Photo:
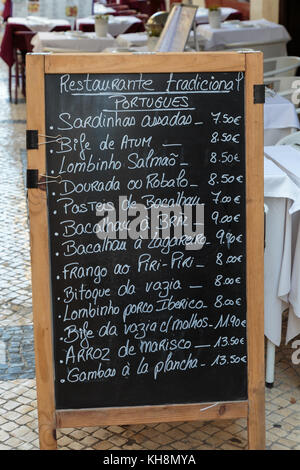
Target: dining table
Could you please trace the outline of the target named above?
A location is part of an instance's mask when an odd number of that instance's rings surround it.
[[[133,32],[138,32],[139,28],[144,29],[142,20],[133,15],[123,16],[115,16],[109,15],[108,26],[108,32],[111,36],[115,37],[119,35],[124,33],[130,29],[132,33],[133,28],[136,30]],[[88,17],[84,18],[77,18],[75,25],[76,30],[84,30],[84,26],[93,26],[94,29],[95,21],[95,17]]]
[[[299,118],[295,106],[291,101],[269,89],[266,89],[266,95],[264,109],[264,146],[276,145],[281,139],[294,132],[300,130]]]
[[[287,330],[286,342],[291,341],[296,335],[300,334],[300,227],[299,223],[300,215],[298,214],[293,220],[292,235],[292,252],[293,260],[291,280],[291,289],[289,298],[290,302],[289,309],[289,322]],[[300,188],[300,146],[298,151],[294,146],[284,145],[277,145],[279,146],[265,147],[265,154],[284,171],[293,182]]]
[[[71,26],[68,20],[60,19],[37,18],[28,16],[30,17],[9,17],[6,25],[1,44],[0,56],[9,67],[12,67],[15,61],[14,38],[14,33],[22,31],[36,33],[42,31],[61,31],[70,30]],[[27,46],[24,39],[24,51],[29,52],[27,50]]]
[[[37,33],[32,39],[31,43],[33,47],[33,52],[37,53],[46,52],[102,52],[104,49],[113,47],[116,44],[113,36],[109,34],[105,37],[99,37],[94,33],[85,33],[78,31],[68,31],[70,32],[60,33],[48,32]]]
[[[70,22],[65,19],[56,19],[44,17],[28,16],[26,17],[12,17],[8,18],[7,23],[8,24],[20,25],[25,26],[29,29],[34,32],[51,31],[56,27],[63,26],[70,26]]]
[[[275,42],[286,44],[291,38],[286,28],[282,25],[268,21],[264,19],[258,19],[260,20],[242,21],[226,21],[222,23],[220,28],[216,29],[211,28],[209,24],[197,25],[196,32],[198,40],[205,51],[218,50],[223,50],[231,44],[248,43],[259,43],[261,44]]]
[[[265,239],[264,306],[265,335],[267,339],[267,354],[266,383],[272,385],[274,381],[275,359],[275,349],[283,342],[288,343],[300,334],[300,152],[290,145],[264,146],[264,197],[266,217]],[[283,312],[287,311],[287,326],[284,338],[282,332]]]

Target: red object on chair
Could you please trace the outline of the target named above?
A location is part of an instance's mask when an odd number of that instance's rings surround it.
[[[148,19],[149,19],[149,15],[142,13],[138,13],[137,12],[136,17],[140,19],[144,24],[147,23]]]
[[[12,16],[12,0],[6,0],[2,14],[4,21],[7,21],[8,18]]]
[[[136,15],[137,11],[132,9],[128,9],[126,10],[119,10],[113,13],[110,14],[113,16],[132,16]]]
[[[135,33],[144,32],[145,30],[144,22],[143,21],[139,23],[136,23],[132,25],[128,28],[124,34],[131,33]],[[137,17],[139,16],[137,15],[136,15]]]
[[[153,4],[150,0],[129,0],[130,7],[133,8],[139,12],[145,14],[147,14],[149,17],[159,10],[157,3]]]
[[[130,8],[127,4],[120,4],[112,3],[108,5],[110,7],[116,10],[126,10]]]
[[[250,16],[250,3],[246,2],[240,2],[236,0],[206,0],[206,7],[217,5],[217,6],[234,8],[235,9],[239,11],[239,18],[235,18],[230,15],[231,16],[227,19],[234,19],[249,20]]]
[[[78,29],[83,32],[94,32],[95,30],[95,26],[94,24],[86,23],[81,22],[79,25]]]

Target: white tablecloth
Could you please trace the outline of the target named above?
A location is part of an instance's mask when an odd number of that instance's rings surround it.
[[[33,52],[41,52],[49,50],[63,50],[70,51],[93,52],[100,52],[109,47],[113,47],[115,44],[115,39],[109,35],[105,38],[100,38],[95,35],[95,33],[83,33],[75,32],[57,33],[53,32],[47,33],[41,32],[43,33],[37,33],[33,38],[31,42],[33,46]]]
[[[220,29],[213,29],[208,25],[199,25],[197,28],[197,35],[203,43],[204,50],[217,50],[223,49],[226,44],[237,43],[265,43],[273,41],[284,41],[288,42],[291,38],[284,26],[270,22],[263,19],[261,20],[245,21],[235,24],[230,22],[222,24]]]
[[[132,25],[137,23],[141,23],[140,19],[133,16],[113,16],[109,15],[108,32],[113,36],[117,36],[117,35],[125,33]],[[81,18],[76,21],[76,29],[79,29],[80,23],[91,24],[95,24],[94,18],[88,17],[86,18]]]
[[[70,22],[66,20],[55,19],[51,19],[38,17],[29,17],[25,18],[19,17],[11,17],[8,19],[8,23],[18,24],[26,26],[34,32],[47,32],[51,31],[54,27],[61,26],[69,26]]]
[[[283,310],[289,307],[288,324],[286,338],[286,343],[300,334],[300,228],[299,224],[300,204],[300,186],[290,177],[290,173],[284,170],[280,162],[287,161],[292,174],[299,172],[299,182],[300,180],[300,153],[288,146],[265,147],[265,153],[269,158],[265,158],[265,203],[268,209],[266,224],[265,273],[265,336],[277,346],[281,344],[281,334],[282,314]]]
[[[294,131],[299,129],[299,119],[293,103],[279,95],[275,94],[274,96],[266,96],[266,101],[264,107],[264,130],[265,146],[276,145],[279,140]]]
[[[280,146],[265,146],[265,154],[277,164],[290,178],[296,185],[300,187],[300,152],[293,147],[288,145]]]
[[[199,7],[197,10],[195,17],[197,25],[198,24],[206,24],[209,22],[208,11],[210,11],[206,8]],[[226,7],[222,7],[221,10],[221,21],[225,21],[231,14],[239,12],[238,11],[238,10],[231,8]]]

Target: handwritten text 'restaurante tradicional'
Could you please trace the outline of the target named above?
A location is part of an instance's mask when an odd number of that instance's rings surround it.
[[[210,76],[210,79],[202,78],[201,74],[196,74],[193,78],[187,79],[180,79],[176,78],[176,74],[170,73],[165,83],[165,87],[159,91],[155,91],[154,81],[150,78],[144,78],[143,73],[139,74],[139,78],[132,79],[127,77],[125,78],[121,77],[112,79],[109,77],[101,79],[97,78],[93,78],[90,74],[86,74],[84,79],[77,80],[69,74],[62,75],[60,79],[60,94],[84,95],[120,93],[145,93],[149,94],[153,93],[157,94],[164,93],[186,93],[190,92],[217,93],[227,93],[240,90],[240,85],[244,78],[243,72],[240,72],[235,79],[224,79],[224,74],[220,80],[217,73]]]

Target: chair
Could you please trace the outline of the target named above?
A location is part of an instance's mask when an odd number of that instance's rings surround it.
[[[113,16],[135,16],[137,13],[137,11],[132,9],[128,9],[126,10],[118,10],[113,13],[110,14]]]
[[[7,39],[11,42],[7,56],[2,57],[6,61],[9,68],[9,93],[10,101],[12,101],[12,88],[13,78],[15,79],[14,102],[18,104],[18,90],[21,80],[22,88],[22,93],[24,97],[26,88],[25,81],[25,58],[27,53],[32,52],[32,47],[31,43],[32,37],[36,34],[26,26],[11,23],[6,25],[5,35],[7,35]],[[52,31],[63,31],[70,30],[71,26],[55,26]],[[15,72],[13,74],[13,68],[15,68]]]
[[[6,0],[4,4],[3,12],[2,13],[3,20],[6,22],[8,18],[12,16],[12,10],[13,6],[12,4],[12,0]]]
[[[297,150],[300,151],[300,131],[291,134],[278,141],[276,145],[288,145],[293,147]]]
[[[269,388],[273,388],[275,369],[275,354],[276,346],[269,340],[267,340],[266,359],[266,386]],[[295,132],[279,140],[276,145],[280,146],[281,145],[288,145],[293,147],[300,152],[300,132]]]
[[[275,76],[273,77],[263,79],[265,85],[270,88],[274,91],[279,95],[284,97],[290,101],[297,106],[300,104],[296,101],[299,101],[300,96],[300,91],[298,91],[300,87],[300,77],[290,76],[287,77],[283,76]],[[299,99],[298,97],[299,94]]]
[[[130,8],[134,9],[139,13],[147,14],[149,18],[151,16],[158,11],[164,11],[165,7],[164,2],[153,2],[149,0],[129,0],[128,2],[130,6]]]
[[[281,56],[279,57],[268,58],[264,60],[264,76],[265,78],[274,76],[278,77],[279,76],[295,76],[298,68],[300,65],[300,57],[294,56]]]
[[[15,31],[13,34],[13,45],[15,52],[15,76],[16,80],[15,87],[15,104],[19,103],[18,102],[18,93],[19,81],[21,77],[22,90],[22,94],[25,98],[26,94],[25,71],[25,58],[27,53],[32,52],[31,40],[35,34],[34,32],[30,31]],[[11,83],[10,85],[10,97],[11,95]]]
[[[78,28],[80,32],[81,31],[86,33],[89,32],[94,32],[95,30],[95,25],[90,23],[80,23]]]

